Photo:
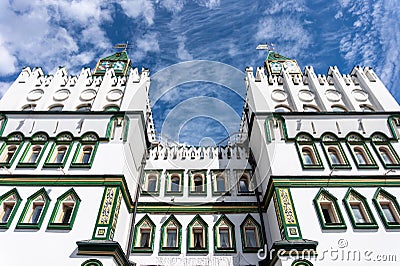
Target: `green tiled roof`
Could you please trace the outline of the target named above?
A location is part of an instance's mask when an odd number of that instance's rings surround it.
[[[291,59],[286,57],[274,52],[269,52],[266,61],[279,60],[293,60]]]
[[[128,55],[126,51],[120,51],[122,52],[117,52],[112,55],[106,57],[101,59],[101,60],[105,60],[116,61],[116,60],[120,61],[123,60],[121,61],[127,60],[125,61],[129,60],[129,59]]]

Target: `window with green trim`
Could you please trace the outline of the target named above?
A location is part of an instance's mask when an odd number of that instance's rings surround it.
[[[48,137],[46,133],[41,132],[34,135],[33,135],[24,152],[18,164],[18,167],[37,167],[44,153],[47,146],[48,141]]]
[[[292,264],[292,266],[313,266],[313,265],[310,261],[303,259],[297,259],[299,260],[295,260]]]
[[[18,154],[19,151],[23,145],[24,136],[20,133],[13,133],[8,136],[6,140],[3,144],[0,150],[0,166],[11,167]]]
[[[338,139],[334,134],[328,133],[323,135],[321,139],[323,148],[328,161],[329,165],[331,169],[350,169],[351,167],[349,162],[340,143]]]
[[[385,168],[400,168],[400,159],[396,152],[390,143],[388,138],[383,134],[379,133],[374,133],[371,138],[372,142],[372,145],[378,156],[381,162]]]
[[[103,266],[103,265],[99,260],[95,259],[91,259],[87,260],[80,265],[82,266]]]
[[[374,169],[378,167],[374,159],[367,146],[363,137],[358,134],[354,133],[350,133],[346,138],[347,142],[347,144],[351,152],[353,158],[358,168],[370,168]]]
[[[373,198],[373,202],[382,221],[386,229],[400,229],[400,208],[397,200],[395,196],[386,191],[381,188],[378,188]]]
[[[174,215],[171,215],[163,224],[161,228],[161,239],[160,252],[169,253],[180,253],[181,251],[182,226],[181,225]]]
[[[236,252],[235,233],[235,228],[232,222],[223,214],[220,217],[217,221],[214,226],[214,251],[217,253],[221,253],[221,252],[225,253],[232,252]]]
[[[254,187],[251,173],[248,171],[244,171],[237,170],[239,171],[236,171],[237,180],[238,180],[237,186],[238,194],[241,195],[245,195],[252,194],[254,190]]]
[[[379,228],[377,224],[370,208],[365,197],[350,187],[343,200],[345,207],[353,226],[353,228],[358,229],[374,229]]]
[[[27,202],[21,215],[16,228],[21,228],[40,229],[42,223],[44,219],[45,215],[50,203],[50,199],[47,193],[44,188],[42,188],[27,199]]]
[[[319,169],[323,168],[323,165],[321,160],[314,142],[315,142],[313,138],[309,134],[303,133],[301,133],[297,135],[296,140],[296,145],[297,149],[303,169]]]
[[[322,229],[345,229],[347,228],[342,215],[338,202],[336,197],[335,197],[322,187],[316,196],[313,201]]]
[[[192,220],[189,224],[187,228],[187,251],[191,253],[201,253],[208,252],[208,227],[207,223],[203,220],[199,214],[197,214]]]
[[[168,195],[181,195],[183,194],[184,176],[184,172],[182,171],[167,171],[166,174],[166,179],[165,194]]]
[[[132,252],[145,253],[151,253],[153,252],[154,242],[154,238],[156,227],[155,225],[147,214],[135,225],[134,242],[132,248]]]
[[[189,195],[206,195],[207,193],[206,171],[195,171],[191,170],[193,171],[189,171]]]
[[[229,190],[229,185],[228,178],[229,172],[227,171],[212,171],[212,185],[213,195],[230,195]]]
[[[73,138],[71,134],[66,132],[62,133],[60,133],[56,138],[56,139],[51,148],[51,150],[47,157],[45,162],[44,167],[64,167],[71,149],[73,144]]]
[[[21,198],[16,188],[14,188],[1,196],[0,199],[0,228],[5,229],[9,228],[10,225],[14,217],[21,202]]]
[[[249,214],[248,214],[240,226],[241,231],[242,243],[242,248],[243,252],[258,252],[261,246],[262,241],[261,234],[261,228],[258,222]]]
[[[90,132],[85,134],[84,134],[78,144],[71,164],[71,167],[91,167],[93,163],[95,154],[98,146],[98,137],[96,133]]]
[[[141,195],[159,195],[159,191],[160,181],[161,171],[157,170],[148,170],[150,171],[145,171],[143,178]]]
[[[59,197],[58,198],[49,221],[48,228],[51,229],[62,229],[71,230],[73,226],[77,213],[81,200],[73,188],[72,188],[66,192]]]

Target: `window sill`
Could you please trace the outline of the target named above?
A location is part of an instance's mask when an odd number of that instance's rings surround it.
[[[181,252],[180,248],[174,247],[161,247],[160,251],[158,252],[161,253],[181,253]]]
[[[243,252],[246,253],[257,253],[260,249],[262,247],[243,247]]]
[[[40,229],[40,224],[23,223],[22,223],[18,223],[20,224],[17,224],[16,229]]]
[[[234,253],[236,252],[236,248],[221,248],[215,247],[215,253]]]
[[[137,247],[133,247],[132,250],[133,253],[153,253],[153,252],[152,248]]]
[[[191,248],[189,247],[187,251],[189,253],[209,253],[208,248]]]
[[[70,230],[72,229],[72,225],[68,223],[69,224],[57,223],[50,223],[47,228],[48,229],[66,230]]]
[[[15,167],[20,168],[37,168],[39,163],[33,163],[21,162]]]
[[[86,164],[78,163],[71,163],[70,168],[91,168],[91,164],[90,163]]]

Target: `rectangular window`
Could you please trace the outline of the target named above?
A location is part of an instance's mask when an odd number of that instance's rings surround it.
[[[219,231],[219,240],[220,244],[219,247],[222,248],[230,248],[231,246],[230,244],[229,229],[225,228],[220,228]]]
[[[389,202],[379,202],[381,206],[383,213],[388,223],[393,224],[399,224],[399,219],[397,213],[394,208],[392,204]]]
[[[257,243],[256,232],[255,228],[245,228],[246,247],[252,247],[250,248],[257,247]]]
[[[37,224],[41,215],[43,208],[44,204],[42,203],[33,203],[32,208],[32,210],[30,218],[28,219],[28,223],[35,224]]]
[[[193,232],[194,248],[195,248],[199,249],[204,248],[203,239],[203,229],[200,228],[196,229],[198,228],[194,229],[193,228]]]
[[[175,229],[167,229],[167,247],[177,247],[177,230]]]
[[[6,224],[10,216],[15,205],[15,203],[9,203],[11,204],[5,203],[3,203],[3,208],[1,214],[0,212],[1,222]]]
[[[338,223],[338,219],[332,203],[330,202],[320,202],[320,205],[323,216],[326,225]]]
[[[73,211],[74,205],[74,203],[66,203],[64,202],[62,206],[62,210],[59,221],[64,224],[68,224],[70,220]]]
[[[353,216],[355,220],[356,223],[369,223],[369,220],[361,203],[353,203],[351,202],[350,204],[352,212],[353,212]]]
[[[145,248],[149,248],[150,246],[150,235],[151,231],[149,230],[143,230],[142,228],[140,236],[140,247]]]

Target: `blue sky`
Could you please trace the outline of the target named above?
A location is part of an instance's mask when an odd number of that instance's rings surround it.
[[[271,42],[275,44],[279,53],[297,60],[302,69],[307,65],[312,65],[317,73],[325,74],[330,65],[337,65],[341,73],[349,73],[354,65],[372,66],[398,101],[400,100],[400,67],[399,58],[400,36],[400,2],[396,0],[372,1],[356,1],[344,0],[334,1],[271,0],[267,1],[221,0],[125,0],[115,1],[87,0],[83,1],[49,0],[44,1],[6,0],[0,2],[0,94],[4,93],[23,66],[41,66],[47,74],[54,73],[57,66],[66,66],[70,75],[78,74],[82,66],[94,67],[99,58],[114,52],[113,44],[129,41],[133,46],[129,53],[136,67],[149,67],[154,74],[176,63],[191,60],[210,60],[224,63],[242,71],[248,66],[261,66],[267,52],[254,50],[259,43]],[[158,132],[170,112],[183,101],[197,97],[218,99],[237,112],[240,118],[244,100],[225,86],[206,82],[190,82],[175,87],[154,103],[154,117]],[[196,145],[211,138],[216,144],[231,130],[218,119],[205,114],[186,120],[179,130],[178,141]]]

